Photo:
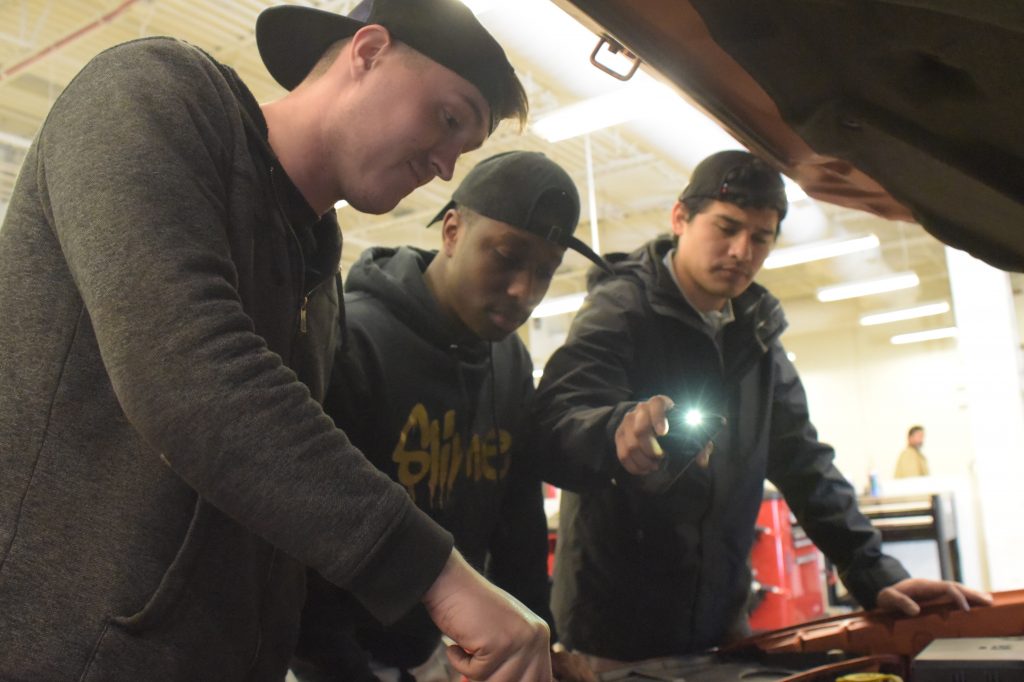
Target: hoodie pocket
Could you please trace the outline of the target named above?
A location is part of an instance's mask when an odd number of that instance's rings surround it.
[[[169,646],[174,646],[174,636],[162,635],[158,638],[144,637],[145,634],[158,628],[173,630],[173,612],[189,582],[206,540],[210,507],[197,498],[187,531],[179,548],[154,591],[142,608],[134,614],[108,617],[81,677],[81,682],[92,680],[123,679],[125,675],[138,675],[159,674],[160,662],[164,660],[169,651],[160,652],[159,639],[166,639]]]
[[[197,499],[190,524],[182,543],[177,553],[165,572],[156,590],[140,611],[128,616],[115,616],[110,619],[111,624],[121,627],[130,632],[136,633],[151,629],[161,623],[167,614],[178,601],[183,590],[188,583],[197,558],[202,551],[209,524],[205,523],[208,507],[201,499]]]

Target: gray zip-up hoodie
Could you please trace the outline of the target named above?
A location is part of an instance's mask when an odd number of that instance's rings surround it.
[[[171,39],[145,39],[110,49],[92,60],[59,97],[25,160],[0,238],[0,680],[280,680],[293,646],[304,590],[303,563],[350,590],[379,618],[390,622],[416,604],[450,554],[451,538],[412,504],[404,490],[370,465],[323,412],[293,368],[318,392],[325,384],[338,323],[339,303],[334,281],[339,245],[333,213],[321,220],[294,202],[295,192],[267,146],[265,126],[255,101],[233,73],[191,46]],[[310,282],[299,233],[335,253]]]

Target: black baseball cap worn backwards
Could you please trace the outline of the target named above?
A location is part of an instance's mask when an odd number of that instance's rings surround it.
[[[746,206],[769,208],[777,210],[780,224],[788,211],[788,202],[781,174],[765,162],[749,152],[738,150],[728,150],[709,155],[695,167],[688,184],[679,197],[680,202],[689,199],[711,199]]]
[[[459,75],[475,86],[489,103],[491,111],[490,132],[497,126],[496,113],[511,96],[507,89],[513,69],[503,50],[467,7],[457,0],[363,0],[347,16],[314,8],[296,5],[273,6],[261,12],[256,23],[256,40],[261,57],[267,69],[280,85],[291,90],[304,80],[330,45],[339,40],[350,37],[362,27],[373,24],[383,25],[393,37]]]
[[[542,153],[527,151],[512,151],[498,154],[481,161],[467,174],[453,194],[450,202],[444,206],[428,225],[441,220],[449,209],[463,206],[483,216],[535,234],[560,246],[574,250],[606,270],[611,269],[606,261],[572,234],[579,223],[580,203],[577,188],[566,171]]]

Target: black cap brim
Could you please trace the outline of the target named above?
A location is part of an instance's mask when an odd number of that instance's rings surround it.
[[[451,200],[436,214],[432,220],[427,223],[427,227],[429,227],[435,223],[443,219],[444,216],[447,212],[449,210],[457,207],[457,204],[455,200]]]

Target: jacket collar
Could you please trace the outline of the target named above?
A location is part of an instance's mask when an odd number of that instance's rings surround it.
[[[606,257],[612,265],[614,274],[604,275],[595,268],[591,269],[589,280],[591,286],[611,277],[630,277],[641,281],[652,309],[658,314],[674,318],[702,332],[706,327],[700,315],[685,299],[663,261],[665,256],[673,247],[673,239],[666,235],[654,239],[630,254],[612,254]],[[781,304],[768,290],[755,282],[732,301],[735,321],[726,327],[725,334],[727,348],[738,342],[728,343],[731,338],[745,340],[753,337],[760,352],[764,353],[788,326]]]

